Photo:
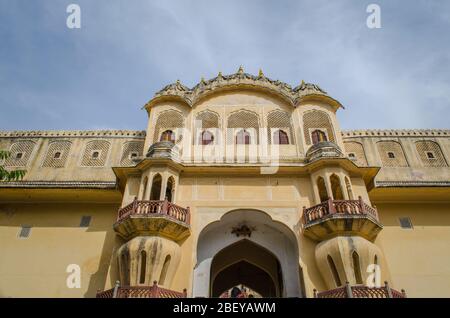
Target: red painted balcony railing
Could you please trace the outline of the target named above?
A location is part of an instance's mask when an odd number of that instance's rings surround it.
[[[187,293],[185,288],[182,292],[178,292],[163,288],[159,287],[156,281],[154,281],[153,286],[127,286],[121,287],[116,283],[116,287],[109,290],[103,291],[98,291],[95,298],[187,298]]]
[[[327,216],[338,215],[368,215],[378,221],[378,214],[376,208],[369,205],[364,202],[360,196],[358,200],[335,200],[329,199],[321,203],[310,208],[303,207],[303,224],[307,225],[313,222],[321,219]]]
[[[387,282],[385,282],[385,286],[381,287],[369,287],[361,285],[350,286],[347,282],[345,286],[334,289],[322,292],[318,292],[314,288],[314,297],[317,298],[406,298],[406,293],[402,288],[401,292],[390,288]]]
[[[169,217],[179,221],[188,224],[190,223],[190,212],[189,207],[183,208],[177,205],[166,200],[159,200],[143,201],[135,199],[132,203],[118,210],[118,217],[117,221],[120,221],[127,217],[131,215],[150,215],[154,214],[165,215],[169,216]]]

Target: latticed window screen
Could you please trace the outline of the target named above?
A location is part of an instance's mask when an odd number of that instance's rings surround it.
[[[357,142],[344,142],[345,150],[348,153],[352,153],[354,154],[356,159],[356,163],[360,166],[366,166],[368,165],[367,160],[363,146],[363,145]]]
[[[18,141],[11,145],[10,150],[11,155],[5,161],[4,166],[8,166],[23,167],[27,166],[29,160],[35,146],[35,142],[27,140],[23,141]]]
[[[206,145],[213,144],[214,140],[220,136],[214,136],[216,130],[217,133],[219,126],[219,115],[216,113],[208,110],[198,113],[195,119],[195,127],[198,133],[195,135],[199,136],[198,138],[198,144]],[[206,130],[212,128],[212,130]]]
[[[86,146],[82,159],[81,166],[104,166],[105,164],[108,153],[111,144],[107,141],[101,140],[94,140],[89,142]]]
[[[429,167],[444,167],[448,166],[441,150],[440,146],[436,142],[430,141],[416,141],[415,145],[420,158],[424,166]]]
[[[158,117],[156,121],[154,133],[154,142],[158,142],[162,133],[167,130],[172,130],[175,134],[176,142],[181,141],[181,135],[177,135],[177,133],[180,134],[181,130],[176,128],[184,128],[184,120],[182,115],[180,112],[173,110],[169,110],[161,113]]]
[[[335,142],[334,131],[329,116],[325,112],[321,111],[313,110],[314,111],[309,111],[304,114],[303,119],[303,127],[305,139],[307,144],[310,145],[312,144],[311,136],[311,132],[317,128],[326,130],[328,137],[329,141]]]
[[[48,167],[59,168],[64,167],[68,157],[70,151],[71,145],[71,141],[54,141],[49,144],[47,152],[45,158],[43,162],[42,167]]]
[[[215,113],[210,111],[203,111],[199,113],[198,113],[196,117],[196,127],[200,127],[200,121],[201,123],[201,128],[219,128],[219,118],[218,114]]]
[[[382,165],[388,167],[409,167],[404,153],[400,143],[393,141],[379,141],[377,144],[378,151],[382,162]],[[393,159],[392,156],[388,153],[394,153]]]
[[[259,134],[259,119],[257,114],[246,110],[242,110],[231,114],[228,118],[228,122],[227,127],[232,129],[227,132],[227,143],[231,145],[234,141],[234,134],[238,131],[238,128],[249,130],[250,128],[253,130],[252,133],[248,132],[252,135],[255,134],[257,144],[259,142],[258,138]],[[256,143],[253,141],[252,139],[252,143]]]
[[[275,133],[279,128],[286,133],[290,144],[294,144],[293,135],[293,131],[291,122],[291,118],[290,114],[284,111],[276,110],[269,113],[267,118],[268,138],[268,143],[274,143],[273,137],[280,137],[279,133],[277,136]]]
[[[144,146],[143,142],[134,141],[132,142],[127,142],[124,144],[121,158],[120,163],[121,166],[125,166],[134,165],[131,155],[134,153],[138,155],[138,156],[142,154],[143,152],[143,146]]]

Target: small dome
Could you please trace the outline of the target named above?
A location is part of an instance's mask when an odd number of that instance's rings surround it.
[[[146,155],[147,158],[174,158],[178,157],[179,152],[178,148],[173,142],[169,141],[162,141],[153,144],[150,146],[148,151]]]
[[[328,141],[324,141],[316,144],[310,147],[306,153],[306,158],[308,162],[310,162],[323,158],[335,158],[344,157],[344,155],[338,145],[332,142]]]

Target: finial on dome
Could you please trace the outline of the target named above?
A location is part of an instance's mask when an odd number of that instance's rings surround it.
[[[203,77],[201,77],[201,82],[204,83],[205,83],[205,78]]]
[[[243,66],[241,65],[238,70],[238,73],[243,73],[244,71]]]
[[[179,84],[177,85],[181,84],[180,80],[178,78],[176,81],[176,84]]]
[[[259,70],[259,77],[264,77],[264,74],[261,68]]]
[[[305,85],[305,82],[306,81],[302,80],[300,85],[302,86]]]
[[[219,77],[219,78],[223,77],[222,73],[220,70],[217,77]]]

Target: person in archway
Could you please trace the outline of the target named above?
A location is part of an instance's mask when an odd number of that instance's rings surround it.
[[[236,297],[238,298],[247,298],[247,293],[245,287],[242,286],[240,294]]]
[[[241,290],[237,287],[233,287],[231,291],[231,298],[240,298],[239,295],[241,294]]]

